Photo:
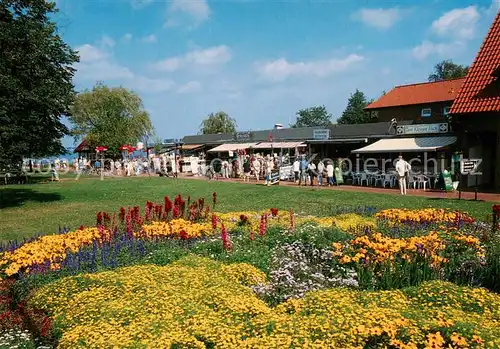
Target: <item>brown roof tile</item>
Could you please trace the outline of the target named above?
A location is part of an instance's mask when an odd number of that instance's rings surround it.
[[[500,111],[500,78],[493,75],[500,67],[500,11],[499,11],[477,55],[472,65],[469,70],[462,88],[459,93],[452,106],[451,113],[458,114],[484,112]]]
[[[448,101],[453,101],[456,97],[465,79],[463,78],[458,79],[443,81],[420,83],[408,85],[397,86],[381,97],[369,105],[368,105],[366,109],[375,109],[399,106],[423,104]]]

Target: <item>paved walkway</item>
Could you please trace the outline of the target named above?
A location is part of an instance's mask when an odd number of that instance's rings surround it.
[[[395,195],[400,195],[399,189],[375,187],[344,185],[339,186],[334,186],[330,187],[326,186],[318,187],[320,186],[300,186],[303,188],[312,188],[324,190],[350,191],[375,193]],[[460,197],[458,192],[447,192],[428,190],[425,191],[421,189],[408,189],[408,195],[436,198],[457,199]],[[500,194],[496,193],[477,193],[477,200],[492,202],[500,202]],[[263,185],[263,182],[257,183],[254,179],[250,182],[244,182],[243,180],[231,178],[232,179],[216,180],[220,182],[232,182],[250,185]],[[475,192],[461,192],[461,199],[466,200],[474,200],[475,196]],[[193,176],[189,175],[181,175],[180,177],[187,179],[203,180],[207,180],[206,177]],[[292,182],[285,181],[281,181],[279,185],[282,186],[291,186],[298,187],[298,185]]]

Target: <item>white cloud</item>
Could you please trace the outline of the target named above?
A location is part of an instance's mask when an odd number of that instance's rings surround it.
[[[361,22],[368,26],[373,27],[380,30],[386,30],[390,28],[395,24],[402,19],[403,15],[403,10],[396,8],[391,8],[385,9],[381,8],[377,9],[373,9],[363,8],[353,14],[351,18]]]
[[[231,60],[232,56],[229,47],[221,45],[205,49],[196,49],[189,52],[182,56],[171,57],[153,64],[153,68],[160,71],[172,72],[188,66],[202,66],[222,64],[226,63]]]
[[[218,46],[200,50],[194,50],[187,53],[186,57],[186,61],[194,64],[203,65],[219,64],[228,62],[232,59],[231,53],[229,47],[223,45]]]
[[[169,17],[165,23],[164,27],[166,28],[180,25],[183,23],[177,18],[171,18],[176,12],[187,17],[191,22],[194,21],[194,25],[199,25],[210,17],[211,12],[208,4],[206,0],[172,0],[168,7],[168,11]]]
[[[436,43],[426,40],[421,44],[417,46],[412,49],[412,53],[413,57],[419,60],[425,59],[431,56],[437,56],[441,58],[452,58],[460,53],[466,46],[464,42],[460,41],[449,43]]]
[[[114,47],[115,45],[115,41],[110,37],[106,35],[103,35],[100,41],[101,46],[108,47]]]
[[[133,36],[131,33],[127,33],[123,36],[122,40],[126,42],[128,42],[132,40]]]
[[[155,35],[154,34],[150,34],[152,35],[149,35],[143,38],[142,41],[146,43],[153,43],[157,41],[157,39]]]
[[[152,93],[158,93],[167,91],[172,89],[176,85],[173,81],[169,79],[155,79],[149,78],[142,76],[134,76],[132,89],[134,88],[141,92]]]
[[[434,33],[441,36],[454,37],[461,39],[470,39],[474,37],[476,30],[477,24],[480,18],[480,14],[476,6],[470,6],[465,8],[459,8],[448,11],[439,18],[433,22],[431,27]]]
[[[118,82],[135,90],[146,93],[157,93],[166,91],[171,89],[175,86],[174,82],[169,79],[154,78],[149,78],[142,75],[136,74],[127,67],[121,65],[114,60],[112,52],[89,44],[85,44],[75,49],[80,52],[81,59],[79,63],[75,64],[76,72],[75,79],[79,81],[95,83],[97,81],[109,81]]]
[[[80,57],[80,62],[82,63],[86,63],[98,61],[107,58],[108,54],[108,53],[96,47],[89,44],[85,44],[81,46],[80,46],[75,49],[78,53]]]
[[[200,90],[201,86],[201,84],[197,81],[191,81],[179,87],[177,91],[179,93],[183,93],[183,94],[196,92],[196,91]]]
[[[302,76],[311,75],[322,78],[347,69],[364,59],[364,57],[356,54],[351,54],[346,57],[341,59],[335,59],[290,63],[284,58],[269,62],[260,63],[256,63],[257,72],[262,76],[271,81],[282,81],[292,76]]]
[[[153,0],[131,0],[131,6],[135,9],[140,9],[147,6],[153,2]]]

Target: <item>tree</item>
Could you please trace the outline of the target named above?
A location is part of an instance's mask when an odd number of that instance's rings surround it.
[[[76,140],[84,138],[91,147],[100,146],[107,146],[111,153],[117,153],[120,146],[126,144],[135,144],[154,132],[148,113],[144,108],[141,98],[135,93],[123,87],[116,87],[110,88],[100,83],[91,90],[86,90],[78,94],[72,107],[69,119],[73,124],[72,133]]]
[[[228,114],[222,111],[215,113],[210,113],[205,120],[203,120],[200,126],[200,132],[203,134],[232,133],[235,133],[237,128],[235,119],[230,118]]]
[[[450,60],[445,60],[440,62],[435,65],[433,73],[429,74],[428,81],[431,82],[449,80],[454,79],[461,78],[465,77],[468,71],[469,67],[467,66],[459,65],[454,63]]]
[[[324,105],[322,106],[317,106],[299,110],[296,114],[297,115],[297,119],[295,124],[289,126],[293,128],[304,127],[323,126],[325,127],[331,125],[332,114],[329,113]]]
[[[356,89],[355,93],[350,95],[347,106],[342,115],[337,121],[338,124],[357,124],[368,123],[377,121],[377,114],[371,114],[365,110],[366,106],[373,101],[367,101],[366,97],[363,92]]]
[[[74,99],[75,93],[72,81],[74,71],[73,64],[78,61],[78,55],[58,36],[56,24],[50,20],[57,11],[54,3],[43,0],[2,0],[0,6],[0,169],[19,168],[23,157],[38,157],[62,154],[65,150],[61,143],[61,138],[69,132],[60,117],[68,114],[70,106]]]

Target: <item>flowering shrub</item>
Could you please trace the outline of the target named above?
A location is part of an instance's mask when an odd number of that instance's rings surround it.
[[[278,304],[285,300],[292,298],[302,298],[307,291],[318,290],[336,286],[345,286],[356,287],[355,272],[338,266],[333,261],[332,252],[325,249],[319,249],[309,244],[306,244],[300,241],[295,242],[276,247],[272,252],[270,266],[271,270],[269,274],[270,282],[258,285],[253,288],[256,293],[270,304]]]
[[[334,254],[342,264],[353,266],[358,270],[358,276],[364,287],[389,288],[415,285],[426,280],[442,277],[443,268],[450,260],[460,256],[467,256],[468,260],[476,260],[484,257],[484,249],[476,237],[460,235],[456,232],[431,232],[426,235],[406,238],[391,238],[378,233],[358,237],[344,244],[333,242]],[[453,273],[454,269],[448,272]]]
[[[427,208],[425,209],[416,210],[400,209],[391,209],[380,211],[375,215],[378,219],[385,220],[395,223],[401,224],[402,223],[435,223],[440,224],[453,223],[457,223],[457,221],[472,222],[475,220],[467,214],[459,212],[442,209]]]
[[[159,238],[166,238],[187,240],[219,235],[219,227],[224,226],[227,232],[243,227],[248,229],[250,234],[258,231],[262,236],[268,227],[290,227],[308,222],[312,222],[325,227],[337,226],[341,229],[347,229],[363,222],[374,225],[373,219],[351,214],[334,217],[295,216],[286,211],[271,210],[271,214],[259,212],[244,212],[214,213],[210,217],[203,209],[204,205],[201,199],[191,204],[189,219],[183,218],[185,204],[179,194],[172,203],[166,196],[164,215],[176,217],[165,221],[151,221],[152,218],[160,216],[162,210],[149,201],[146,206],[146,216],[141,219],[139,206],[128,210],[120,208],[119,219],[125,227],[126,235],[130,238],[149,240]],[[96,228],[82,228],[78,230],[61,234],[43,236],[33,241],[27,242],[11,252],[5,252],[0,259],[0,265],[3,269],[6,276],[13,276],[20,272],[29,272],[33,270],[57,270],[65,260],[68,253],[75,253],[84,247],[93,245],[93,243],[101,244],[117,238],[118,233],[114,221],[109,215],[99,212],[96,217],[99,224]],[[242,216],[244,222],[242,226]]]
[[[0,348],[13,349],[35,349],[50,348],[46,347],[36,346],[31,334],[26,330],[12,329],[7,331],[0,333]]]
[[[211,347],[234,348],[321,347],[336,348],[386,347],[401,348],[493,348],[500,346],[500,327],[497,322],[500,311],[500,296],[481,289],[466,288],[438,281],[425,283],[418,287],[395,291],[371,292],[340,288],[309,292],[301,299],[292,298],[272,309],[259,299],[245,284],[253,286],[264,281],[264,275],[255,268],[241,264],[227,266],[204,258],[189,257],[164,267],[148,265],[123,268],[112,271],[68,277],[42,287],[30,298],[30,304],[47,310],[54,319],[56,328],[62,332],[59,348],[96,347],[168,347],[174,346],[200,348]]]

